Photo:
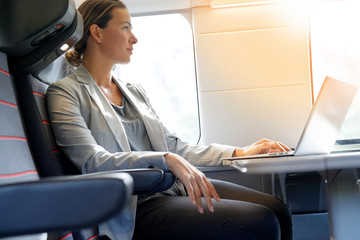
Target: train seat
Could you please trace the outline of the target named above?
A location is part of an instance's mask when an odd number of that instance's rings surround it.
[[[28,149],[28,158],[33,157],[34,161],[31,170],[25,171],[30,176],[35,175],[39,178],[68,175],[79,175],[80,173],[55,143],[47,113],[46,100],[46,91],[49,83],[48,79],[56,80],[65,74],[57,63],[62,59],[58,57],[70,48],[81,38],[83,30],[82,18],[75,8],[73,0],[61,0],[57,1],[37,0],[32,1],[16,0],[12,1],[0,0],[1,5],[0,14],[0,51],[6,53],[7,57],[3,57],[2,63],[9,62],[9,69],[3,70],[11,79],[11,86],[2,89],[1,93],[14,99],[9,104],[4,104],[7,108],[16,102],[16,108],[21,119],[12,122],[13,126],[24,126],[24,136],[27,140],[25,144]],[[165,172],[159,169],[129,169],[131,170],[106,172],[105,175],[115,177],[123,172],[130,174],[135,183],[131,189],[132,194],[145,193],[149,194],[169,188],[175,181],[174,175],[170,172]],[[74,239],[93,239],[97,237],[97,229],[67,232],[61,236],[61,240]],[[21,153],[20,147],[16,146],[16,150]],[[29,13],[23,15],[24,8]],[[6,130],[10,126],[5,126],[1,128]],[[54,71],[48,71],[54,69],[58,74],[54,75]],[[1,144],[1,147],[7,148],[6,145]],[[47,9],[46,13],[41,9]],[[13,19],[9,23],[8,19]],[[103,172],[98,175],[103,176]]]
[[[98,174],[91,177],[83,178],[63,177],[40,179],[37,168],[28,145],[28,139],[24,129],[14,86],[14,81],[7,65],[7,55],[0,51],[0,154],[0,237],[20,236],[19,239],[37,240],[47,238],[47,234],[42,232],[57,232],[69,230],[76,231],[85,228],[94,226],[113,216],[129,203],[133,188],[132,179],[128,174],[122,173],[110,177],[105,174]],[[99,209],[93,209],[93,205],[102,205],[107,207]],[[90,213],[84,215],[84,211]]]
[[[102,173],[84,177],[67,177],[43,178],[33,150],[28,146],[32,145],[27,129],[24,125],[24,117],[16,88],[16,73],[25,72],[30,69],[41,69],[54,60],[61,53],[48,42],[53,41],[57,44],[66,43],[71,45],[78,40],[82,33],[82,20],[72,1],[11,1],[1,0],[0,19],[0,147],[1,154],[0,159],[0,237],[20,236],[17,239],[44,239],[54,237],[43,232],[58,232],[70,230],[76,232],[89,227],[93,227],[115,215],[130,202],[133,189],[133,181],[130,175],[125,173],[112,174]],[[81,231],[81,235],[88,234],[93,240],[97,237],[96,233],[85,231]],[[93,209],[95,205],[106,206],[100,209]],[[50,10],[46,13],[42,10],[42,6]],[[28,14],[24,15],[24,9]]]

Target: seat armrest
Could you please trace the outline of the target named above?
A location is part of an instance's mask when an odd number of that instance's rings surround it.
[[[104,174],[85,178],[59,177],[24,183],[9,184],[0,186],[0,237],[47,232],[57,232],[69,230],[78,230],[95,226],[104,221],[110,218],[120,211],[130,202],[133,189],[133,180],[127,173],[119,173],[108,175]]]
[[[155,169],[150,168],[146,169],[136,169],[122,170],[119,172],[124,172],[130,174],[134,181],[134,194],[152,194],[158,192],[164,191],[170,188],[174,183],[176,179],[175,175],[174,175],[169,171],[164,171],[160,169]]]
[[[158,192],[164,191],[170,188],[174,183],[176,179],[175,175],[174,175],[169,171],[164,171],[160,169],[148,168],[142,168],[138,169],[132,169],[118,170],[102,172],[85,174],[79,177],[91,176],[95,176],[100,175],[104,173],[110,176],[113,174],[124,173],[130,174],[133,179],[134,183],[134,190],[133,194],[152,194]],[[77,177],[79,176],[74,176]]]

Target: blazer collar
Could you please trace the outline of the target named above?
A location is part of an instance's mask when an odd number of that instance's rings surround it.
[[[96,104],[100,110],[112,133],[118,144],[123,151],[131,151],[126,135],[125,130],[119,118],[107,99],[96,83],[93,79],[91,75],[83,65],[81,65],[75,70],[74,75],[77,79],[78,82],[84,83],[84,86],[92,99]]]
[[[123,151],[131,151],[124,128],[118,116],[109,102],[98,86],[95,82],[90,74],[84,66],[80,65],[74,73],[78,81],[83,83],[90,96],[98,106],[112,132],[119,145]],[[152,147],[156,151],[168,151],[165,138],[164,139],[163,128],[148,106],[144,102],[140,100],[127,88],[126,84],[118,79],[114,78],[117,85],[122,92],[124,94],[134,107],[143,121],[149,137]]]

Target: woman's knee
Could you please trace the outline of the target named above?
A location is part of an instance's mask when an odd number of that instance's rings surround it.
[[[233,224],[237,224],[236,228],[239,230],[239,236],[243,231],[250,236],[244,239],[260,239],[273,240],[280,239],[281,234],[281,230],[279,222],[275,214],[267,207],[255,204],[248,204],[247,202],[248,206],[244,206],[250,210],[245,212],[243,209],[233,209],[235,208],[229,209],[233,212],[236,212],[236,216],[234,213],[231,220]],[[245,222],[238,217],[242,214],[245,218]]]

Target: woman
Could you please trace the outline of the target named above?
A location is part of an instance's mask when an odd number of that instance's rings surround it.
[[[86,173],[119,169],[153,167],[171,171],[179,179],[168,191],[150,196],[139,196],[136,206],[136,201],[116,219],[100,226],[100,234],[108,235],[112,239],[132,238],[136,208],[136,224],[133,238],[162,239],[201,239],[208,238],[212,239],[228,237],[232,239],[279,239],[281,230],[281,239],[288,239],[292,238],[291,216],[285,205],[273,197],[233,184],[217,181],[210,182],[195,166],[221,166],[220,158],[270,152],[279,152],[291,150],[282,144],[265,139],[247,147],[239,148],[214,144],[207,146],[192,146],[184,142],[165,128],[153,110],[144,91],[140,86],[123,82],[113,77],[111,73],[114,64],[130,62],[133,46],[138,42],[132,31],[131,18],[125,6],[119,0],[87,0],[78,9],[84,20],[84,34],[81,40],[75,45],[75,49],[66,54],[67,61],[77,68],[74,74],[52,84],[47,91],[49,113],[57,143],[82,172]],[[203,205],[207,206],[208,211],[203,209]],[[197,207],[198,214],[192,205]]]

